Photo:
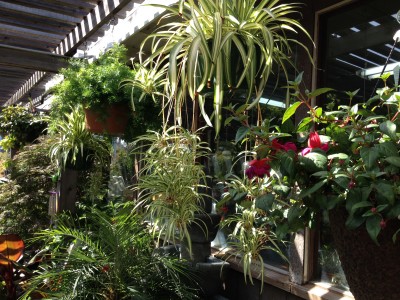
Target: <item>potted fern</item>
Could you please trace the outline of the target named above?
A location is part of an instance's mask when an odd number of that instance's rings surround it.
[[[65,111],[69,108],[64,106],[79,103],[84,107],[86,125],[89,130],[95,133],[115,135],[120,135],[125,132],[132,109],[130,108],[131,96],[131,90],[126,87],[121,87],[120,83],[124,80],[133,76],[133,72],[126,63],[126,55],[127,49],[122,45],[115,44],[111,49],[104,53],[95,61],[91,63],[86,60],[71,60],[68,68],[61,70],[64,80],[55,87],[56,100],[57,106],[63,106]]]

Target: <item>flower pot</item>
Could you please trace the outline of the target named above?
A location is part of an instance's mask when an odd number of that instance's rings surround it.
[[[211,254],[211,243],[215,238],[218,231],[218,227],[221,217],[217,214],[195,214],[196,222],[187,227],[191,238],[191,243],[192,253],[189,252],[189,248],[186,240],[182,241],[181,250],[181,257],[193,263],[194,265],[199,262],[205,262]]]
[[[348,214],[344,207],[339,207],[329,211],[329,216],[334,243],[340,258],[345,275],[351,291],[356,300],[377,300],[400,299],[400,281],[398,276],[398,272],[400,264],[400,241],[392,242],[392,236],[400,226],[400,220],[391,220],[387,222],[387,227],[378,235],[379,246],[374,243],[366,231],[365,226],[361,226],[353,231],[346,228],[345,224]]]
[[[85,116],[86,128],[90,131],[94,133],[101,134],[107,134],[115,136],[123,135],[126,129],[130,115],[130,108],[128,104],[122,104],[112,104],[106,107],[105,111],[101,111],[92,109],[85,109]]]

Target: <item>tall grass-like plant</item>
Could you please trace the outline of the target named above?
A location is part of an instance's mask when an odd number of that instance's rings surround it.
[[[139,146],[136,151],[141,152],[143,157],[141,161],[142,166],[135,189],[140,190],[139,205],[144,207],[148,214],[148,218],[153,224],[153,232],[158,234],[158,238],[163,238],[165,242],[186,239],[191,253],[191,240],[188,230],[190,224],[197,221],[195,215],[203,211],[203,203],[205,195],[200,190],[206,180],[204,169],[200,162],[210,151],[200,139],[198,135],[180,127],[172,126],[161,133],[153,132],[139,138],[137,142]]]
[[[292,65],[291,58],[293,45],[302,47],[308,52],[304,44],[291,37],[301,32],[308,35],[298,21],[292,18],[298,13],[299,4],[290,4],[283,3],[279,0],[198,0],[180,0],[178,4],[172,7],[161,5],[155,5],[169,11],[168,16],[174,20],[164,26],[157,32],[151,35],[143,42],[142,49],[151,40],[151,53],[145,64],[152,65],[159,70],[167,65],[169,95],[175,109],[176,119],[181,121],[181,109],[188,93],[191,99],[198,105],[206,122],[211,126],[210,116],[205,112],[206,94],[211,92],[214,96],[214,108],[213,113],[215,128],[218,135],[221,124],[221,110],[223,106],[224,95],[228,91],[233,91],[240,88],[246,90],[246,101],[251,104],[248,109],[257,104],[263,93],[271,73],[279,69],[283,71],[287,77],[287,66]]]
[[[187,268],[176,258],[158,255],[154,251],[154,241],[142,221],[141,217],[132,212],[132,206],[110,204],[105,210],[91,209],[78,221],[66,216],[59,219],[57,228],[53,228],[39,233],[37,239],[44,242],[48,247],[51,254],[41,264],[38,272],[26,284],[26,291],[22,299],[28,299],[32,293],[40,294],[47,299],[100,299],[104,300],[127,299],[196,299],[196,290],[191,288],[187,281],[189,274]]]
[[[63,119],[58,120],[53,131],[58,137],[50,149],[50,158],[56,163],[60,170],[65,168],[68,164],[73,166],[77,165],[77,161],[86,161],[91,159],[91,156],[102,161],[106,159],[110,155],[109,146],[105,140],[101,137],[94,135],[86,129],[85,122],[85,116],[82,107],[78,105],[79,106],[71,107],[71,112],[65,113]]]

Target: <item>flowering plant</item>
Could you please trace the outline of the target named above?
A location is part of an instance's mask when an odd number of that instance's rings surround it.
[[[264,120],[261,125],[253,126],[249,124],[245,106],[237,108],[231,106],[227,108],[233,115],[229,121],[236,120],[242,124],[237,133],[236,141],[248,142],[252,145],[250,153],[243,151],[243,155],[252,157],[242,178],[232,178],[229,189],[220,206],[226,201],[234,200],[239,205],[239,213],[227,218],[225,224],[235,224],[231,237],[241,246],[237,248],[243,259],[257,259],[263,242],[283,237],[288,233],[306,226],[312,226],[318,212],[344,205],[348,214],[346,225],[350,230],[364,225],[372,240],[378,243],[378,236],[390,220],[399,218],[400,212],[400,178],[399,174],[400,162],[399,150],[400,122],[398,118],[400,107],[400,94],[397,89],[386,86],[387,76],[383,76],[384,87],[378,90],[376,95],[364,103],[352,104],[358,91],[347,93],[349,105],[343,105],[334,110],[325,110],[321,107],[313,107],[310,100],[314,97],[322,96],[333,89],[325,88],[303,93],[299,89],[301,75],[296,80],[288,83],[293,95],[297,100],[284,113],[281,126],[272,126],[269,120]],[[295,128],[290,119],[301,106],[307,107],[308,115]],[[250,248],[242,243],[247,241],[249,235],[259,242],[256,247]],[[400,230],[393,236],[394,241]]]

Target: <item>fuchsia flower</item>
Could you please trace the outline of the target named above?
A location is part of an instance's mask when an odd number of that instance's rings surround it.
[[[249,167],[245,172],[246,176],[250,179],[257,177],[261,178],[265,175],[270,176],[269,172],[271,168],[269,164],[268,163],[269,159],[268,158],[264,158],[259,160],[256,159],[249,162]]]
[[[272,148],[275,150],[282,150],[286,152],[290,150],[294,150],[292,151],[297,152],[297,148],[295,144],[292,142],[287,142],[284,144],[279,143],[275,138],[272,142]]]
[[[329,148],[329,145],[326,143],[321,143],[320,137],[318,133],[316,132],[311,132],[309,136],[308,143],[308,147],[306,148],[301,151],[302,156],[304,156],[311,152],[312,150],[318,148],[326,152]]]

